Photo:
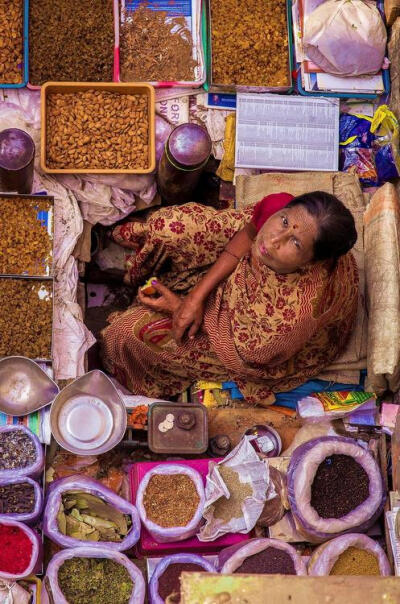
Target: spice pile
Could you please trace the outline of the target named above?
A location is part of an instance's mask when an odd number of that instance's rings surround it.
[[[109,602],[115,604],[129,604],[130,598],[134,584],[126,568],[110,559],[100,558],[83,558],[75,557],[65,561],[61,566],[58,572],[58,581],[60,588],[69,604],[105,604]]]
[[[340,555],[329,573],[331,575],[380,575],[379,563],[377,557],[369,551],[354,547],[349,547]]]
[[[34,510],[35,504],[35,492],[32,484],[25,482],[20,482],[22,483],[11,484],[0,486],[0,514],[23,514],[30,513]]]
[[[17,429],[4,432],[0,432],[0,470],[10,470],[27,467],[33,465],[37,458],[37,452],[33,440],[26,434],[22,431]]]
[[[90,541],[98,541],[121,542],[127,534],[131,523],[129,516],[120,512],[112,506],[106,503],[100,498],[86,492],[74,491],[62,493],[62,502],[57,517],[59,531],[65,535],[78,539]]]
[[[13,526],[0,524],[0,572],[4,572],[17,575],[23,573],[29,565],[32,556],[33,544],[26,532],[17,526]]]
[[[163,574],[158,578],[158,592],[160,597],[165,601],[168,597],[173,598],[180,594],[180,577],[182,572],[205,572],[205,569],[200,565],[192,563],[175,563],[168,565]],[[180,599],[177,600],[179,603]]]
[[[367,499],[369,495],[369,478],[363,467],[350,456],[341,454],[334,454],[327,458],[319,465],[311,487],[311,505],[316,511],[321,518],[339,518],[343,517],[357,507]]]
[[[193,50],[193,41],[191,33],[186,24],[184,17],[169,17],[167,12],[154,10],[149,7],[148,2],[143,2],[133,11],[126,11],[120,31],[120,46],[121,80],[126,81],[191,81],[195,79],[194,69],[197,64],[192,56]]]
[[[286,7],[286,0],[267,0],[263,2],[256,0],[211,0],[212,80],[214,84],[226,85],[265,86],[272,87],[285,86],[289,85],[289,64]]]
[[[174,474],[168,475],[156,474],[151,477],[145,491],[143,501],[144,506],[148,519],[158,525],[165,528],[186,526],[191,521],[197,510],[200,500],[196,487],[192,480],[186,474]]]
[[[49,94],[47,103],[46,138],[46,162],[49,168],[59,169],[146,169],[149,165],[149,120],[147,95],[132,95],[91,89],[72,93],[57,93]]]
[[[229,499],[222,497],[217,500],[214,504],[214,517],[222,520],[227,523],[234,518],[240,518],[243,514],[242,505],[246,498],[252,496],[253,490],[250,483],[242,483],[237,472],[224,464],[219,466],[219,471],[224,482],[229,491],[230,495]]]
[[[296,573],[293,559],[288,553],[280,549],[273,547],[267,547],[267,548],[251,556],[247,557],[239,567],[234,571],[235,573],[262,574],[274,574],[295,575]]]
[[[29,82],[34,85],[41,85],[47,81],[112,81],[113,73],[114,26],[113,19],[113,0],[30,0],[29,13]]]
[[[23,41],[23,0],[0,0],[0,83],[15,84],[22,83]]]
[[[51,284],[47,281],[16,279],[1,279],[0,284],[0,356],[8,356],[19,355],[34,359],[49,359],[51,352],[52,328],[52,297]]]
[[[45,224],[38,217],[38,213],[42,211],[48,212],[51,204],[45,200],[29,199],[17,197],[0,198],[0,240],[2,244],[0,251],[0,273],[7,274],[45,275],[46,262],[50,260],[52,245],[51,240]]]

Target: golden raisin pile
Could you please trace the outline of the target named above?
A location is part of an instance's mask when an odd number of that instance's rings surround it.
[[[10,197],[8,198],[0,198],[0,274],[23,274],[40,276],[46,274],[46,264],[50,263],[52,251],[52,242],[46,226],[36,217],[39,211],[49,211],[51,206],[50,202],[46,200],[30,199],[18,197]]]
[[[7,356],[19,355],[34,359],[50,359],[51,351],[52,327],[52,281],[2,278],[0,282],[0,357]]]
[[[247,86],[257,86],[276,87],[289,85],[289,60],[286,6],[286,0],[210,0],[211,4],[212,69],[212,80],[214,84],[226,85],[231,84]]]
[[[59,169],[142,169],[149,167],[149,120],[147,95],[138,94],[127,94],[90,89],[69,93],[52,93],[48,95],[46,123],[46,163],[49,168]]]
[[[23,73],[22,67],[23,55],[23,0],[0,0],[0,83],[9,84],[17,84],[22,83]]]

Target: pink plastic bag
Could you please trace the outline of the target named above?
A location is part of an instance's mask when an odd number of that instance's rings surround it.
[[[131,578],[134,583],[134,588],[128,604],[143,604],[145,596],[145,583],[141,572],[124,554],[115,551],[107,547],[103,547],[101,551],[94,550],[90,547],[78,547],[76,548],[63,550],[53,556],[48,565],[46,574],[45,585],[48,582],[52,595],[53,600],[55,604],[69,604],[62,592],[58,583],[58,571],[64,561],[74,557],[89,558],[106,558],[124,566],[128,571]],[[42,591],[42,604],[51,604],[49,599],[46,586]]]
[[[156,541],[160,543],[181,541],[193,536],[197,531],[202,519],[205,501],[205,497],[203,481],[201,475],[195,470],[187,466],[176,464],[167,464],[157,466],[146,473],[139,486],[137,493],[136,504],[141,520],[149,532]],[[165,528],[158,525],[153,522],[148,518],[143,504],[144,494],[152,476],[158,474],[168,475],[179,474],[185,474],[193,481],[200,499],[198,507],[192,519],[186,526]]]
[[[275,539],[260,538],[247,541],[243,544],[239,544],[226,548],[219,553],[218,558],[218,564],[221,574],[232,574],[241,566],[245,559],[258,553],[270,547],[282,550],[292,558],[295,570],[297,575],[307,575],[306,565],[294,547],[285,542]]]
[[[304,51],[308,58],[327,73],[344,76],[354,76],[366,74],[375,74],[382,68],[386,46],[387,36],[386,29],[381,16],[376,6],[376,2],[371,0],[327,0],[318,6],[305,21],[303,43]]]
[[[172,564],[178,564],[182,563],[189,564],[196,564],[202,567],[208,572],[216,573],[214,566],[208,561],[199,555],[188,553],[181,553],[164,557],[157,565],[152,575],[149,585],[149,594],[150,604],[164,604],[164,600],[160,596],[158,590],[158,581],[168,566]]]
[[[348,532],[364,532],[371,526],[382,512],[386,497],[382,475],[377,463],[370,452],[361,446],[353,439],[340,437],[326,436],[311,440],[295,449],[291,458],[287,476],[288,494],[291,510],[299,529],[306,539],[314,543],[319,543]],[[321,518],[311,504],[311,486],[319,465],[328,457],[335,454],[348,455],[361,465],[369,477],[369,495],[367,499],[346,515],[340,518]]]
[[[17,580],[39,572],[41,567],[43,551],[42,542],[38,534],[34,530],[22,523],[14,520],[9,520],[3,519],[0,521],[0,525],[13,526],[17,527],[26,533],[32,543],[32,548],[31,559],[25,571],[18,575],[5,572],[4,571],[0,572],[0,577],[7,579],[13,579]]]
[[[308,565],[308,574],[312,576],[325,576],[329,575],[339,556],[350,547],[366,550],[375,555],[378,561],[381,576],[388,576],[392,574],[390,564],[384,551],[378,543],[365,535],[356,533],[350,533],[331,540],[323,544],[314,550]]]
[[[118,496],[115,492],[93,479],[82,475],[76,475],[61,479],[51,484],[48,495],[43,517],[43,531],[47,537],[62,547],[75,547],[85,545],[88,549],[101,551],[106,547],[113,551],[123,551],[132,548],[138,541],[140,534],[140,521],[138,513],[134,505]],[[84,541],[65,535],[59,531],[57,517],[62,500],[62,494],[66,491],[72,490],[84,491],[95,496],[99,497],[122,513],[130,516],[132,525],[128,533],[121,542],[89,541]]]
[[[0,479],[0,487],[7,485],[25,483],[32,485],[34,492],[34,507],[32,511],[28,513],[0,513],[0,523],[4,520],[14,520],[30,524],[34,524],[39,518],[41,514],[43,506],[43,494],[41,486],[34,480],[28,477],[21,478],[5,479]]]
[[[16,431],[21,431],[27,435],[33,442],[36,452],[36,458],[34,462],[26,467],[13,469],[0,469],[0,479],[7,479],[22,478],[28,476],[38,476],[43,471],[44,465],[44,454],[42,445],[36,435],[29,429],[22,425],[15,426],[15,425],[0,426],[0,433]]]

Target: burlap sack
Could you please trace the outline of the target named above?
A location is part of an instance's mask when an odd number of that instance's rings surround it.
[[[365,208],[365,200],[357,176],[347,173],[329,173],[309,172],[288,174],[284,173],[268,173],[256,176],[238,176],[236,183],[236,204],[238,209],[253,205],[265,196],[272,193],[287,192],[296,196],[317,190],[321,190],[336,195],[350,210],[354,216],[358,235],[358,239],[353,252],[358,266],[360,280],[358,313],[352,336],[347,347],[342,356],[319,376],[320,379],[351,384],[358,384],[360,377],[360,370],[367,367],[367,320],[365,300],[365,282],[363,236],[363,216]]]
[[[395,186],[387,182],[373,196],[364,215],[364,239],[366,263],[367,300],[369,312],[368,331],[368,373],[367,388],[379,394],[388,388],[393,391],[399,390],[400,386],[400,267],[399,260],[400,238],[400,208],[399,199]]]
[[[399,59],[400,53],[400,18],[396,18],[394,23],[391,29],[390,38],[388,46],[389,59],[391,63],[390,69],[391,87],[390,108],[399,120],[400,118],[400,63]],[[400,0],[397,0],[396,5],[397,3],[400,12],[400,5]]]

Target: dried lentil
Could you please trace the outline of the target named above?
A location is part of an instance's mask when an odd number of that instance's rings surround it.
[[[146,96],[140,94],[134,95],[89,89],[72,93],[49,93],[47,105],[47,160],[47,166],[56,169],[146,169],[149,164],[149,126],[148,101]]]
[[[17,279],[0,279],[0,356],[9,356],[18,355],[36,359],[42,358],[49,359],[51,352],[52,328],[52,284],[48,281]]]
[[[143,502],[147,517],[156,524],[162,527],[176,527],[185,526],[191,521],[197,510],[200,500],[194,483],[186,474],[175,474],[169,475],[155,474],[150,479],[144,494]]]
[[[19,483],[0,486],[0,514],[20,514],[29,513],[33,511],[35,504],[35,492],[32,484],[21,482],[23,483]]]
[[[22,83],[23,41],[23,0],[0,0],[0,82],[8,84],[17,84]]]
[[[113,13],[113,0],[30,0],[29,25],[29,79],[31,84],[40,85],[47,81],[112,81],[113,73],[114,32]]]
[[[158,578],[158,592],[160,597],[164,600],[173,594],[180,594],[180,577],[182,572],[205,572],[204,568],[198,564],[190,563],[176,563],[168,565],[164,573]]]
[[[328,457],[319,465],[311,487],[311,505],[321,518],[339,518],[344,516],[350,512],[366,500],[369,495],[369,478],[363,467],[354,459],[347,455],[335,454]]]
[[[367,550],[354,547],[349,547],[340,555],[329,573],[331,575],[380,575],[379,563],[377,557],[372,553]]]
[[[286,8],[286,0],[211,0],[212,73],[212,79],[215,84],[232,84],[250,86],[268,86],[275,87],[288,85],[289,81],[288,76],[288,42]]]
[[[197,64],[192,57],[193,43],[191,32],[187,27],[184,17],[171,16],[165,11],[152,10],[147,2],[143,2],[133,11],[126,11],[121,29],[120,55],[121,59],[121,80],[126,81],[192,81],[194,77],[194,69]],[[140,47],[140,54],[136,51]]]
[[[224,522],[228,522],[234,518],[240,518],[243,514],[242,505],[246,498],[251,496],[254,493],[250,483],[243,483],[240,481],[239,474],[231,468],[225,465],[219,465],[219,471],[223,480],[228,489],[230,494],[230,498],[222,497],[214,503],[214,517],[223,520]]]
[[[296,573],[292,557],[286,552],[274,547],[269,547],[259,552],[246,558],[243,562],[233,573],[263,574],[274,574],[295,575]]]
[[[20,430],[13,430],[5,432],[0,432],[0,470],[8,470],[20,468],[25,468],[32,465],[35,461],[37,457],[35,445],[28,435]]]
[[[9,198],[0,198],[0,240],[2,244],[0,251],[0,273],[7,274],[16,274],[41,275],[45,274],[45,265],[50,259],[52,244],[47,228],[37,217],[39,211],[49,211],[50,205],[49,201],[16,197]]]

